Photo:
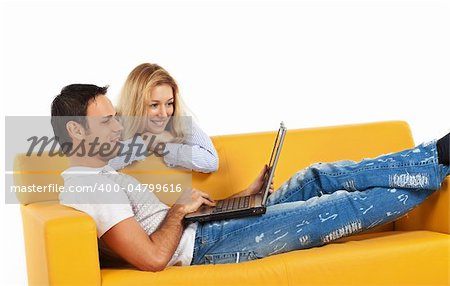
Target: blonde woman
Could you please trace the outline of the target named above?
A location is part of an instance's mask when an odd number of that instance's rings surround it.
[[[133,69],[126,80],[120,95],[117,111],[121,118],[124,129],[122,139],[129,140],[139,133],[138,142],[145,144],[152,152],[159,143],[164,143],[163,157],[167,166],[174,167],[184,167],[195,171],[209,173],[218,170],[218,155],[208,135],[200,129],[187,113],[179,93],[178,85],[172,76],[164,69],[156,64],[144,63]],[[145,156],[139,156],[134,149],[130,160],[124,160],[125,156],[118,156],[110,161],[109,165],[115,169],[119,169],[136,160],[143,160]]]

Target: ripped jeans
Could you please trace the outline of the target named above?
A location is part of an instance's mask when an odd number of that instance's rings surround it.
[[[399,218],[421,203],[441,186],[442,181],[449,173],[449,167],[439,164],[437,158],[436,142],[432,141],[398,153],[388,154],[372,159],[365,159],[359,162],[347,161],[315,164],[295,174],[268,198],[267,209],[265,215],[243,218],[209,222],[198,225],[191,265],[237,263],[261,258],[290,251],[320,246],[340,238],[364,231],[379,225],[391,222]]]

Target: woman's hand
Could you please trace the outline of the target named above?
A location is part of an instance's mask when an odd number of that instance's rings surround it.
[[[169,132],[167,131],[163,131],[163,132],[159,134],[155,134],[150,132],[146,132],[142,133],[142,137],[147,146],[148,150],[155,151],[156,147],[159,143],[163,143],[164,144],[172,142],[174,140],[174,136]]]

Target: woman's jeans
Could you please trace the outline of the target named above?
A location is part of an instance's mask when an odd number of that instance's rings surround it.
[[[196,235],[192,265],[235,263],[252,260],[290,251],[320,246],[340,238],[364,231],[379,225],[391,222],[402,216],[421,203],[436,190],[440,188],[442,180],[449,174],[449,167],[439,164],[437,158],[436,142],[432,141],[398,153],[384,155],[373,159],[365,159],[361,162],[343,161],[332,163],[318,163],[296,173],[275,192],[269,196],[265,215],[236,219],[224,220],[199,224]]]

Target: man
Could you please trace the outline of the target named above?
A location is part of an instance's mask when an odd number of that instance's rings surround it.
[[[358,163],[349,161],[314,165],[294,175],[269,197],[266,215],[198,224],[183,225],[183,219],[186,214],[196,211],[203,203],[212,206],[216,204],[208,194],[195,189],[183,193],[178,201],[170,208],[162,203],[150,192],[143,193],[120,191],[128,186],[140,183],[129,176],[116,172],[106,164],[116,153],[99,151],[113,149],[118,143],[122,127],[115,117],[115,110],[106,96],[106,88],[82,84],[66,86],[52,103],[52,123],[55,135],[67,154],[88,145],[93,148],[91,154],[69,157],[71,167],[63,173],[66,189],[81,185],[120,186],[119,191],[98,195],[63,192],[60,196],[61,203],[81,210],[92,216],[96,223],[100,247],[112,257],[121,258],[139,269],[147,271],[160,271],[171,265],[184,265],[216,263],[237,263],[294,250],[319,246],[340,238],[395,220],[422,202],[440,186],[442,181],[449,173],[449,136],[397,153],[364,160]],[[246,190],[234,196],[248,195],[258,191],[263,177],[263,171]],[[108,149],[101,145],[111,145]]]

